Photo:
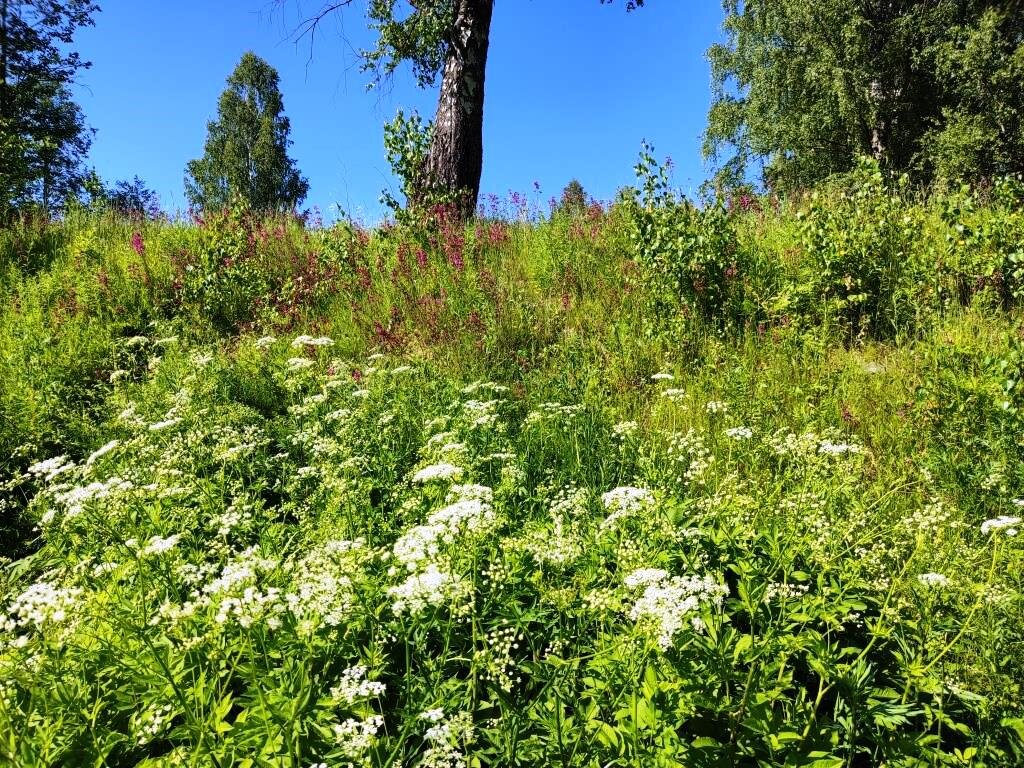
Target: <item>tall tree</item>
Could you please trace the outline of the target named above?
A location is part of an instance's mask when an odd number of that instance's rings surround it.
[[[467,218],[475,211],[482,171],[485,76],[494,0],[368,0],[367,15],[378,36],[375,49],[361,52],[365,70],[374,72],[374,82],[393,73],[402,62],[409,62],[420,87],[432,87],[441,74],[437,108],[430,129],[430,142],[420,177],[425,188],[419,194],[426,199],[435,190],[455,195],[461,215]],[[353,0],[339,0],[328,4],[300,27],[300,34],[315,34],[319,23],[328,15],[352,4]],[[644,0],[626,0],[627,10],[644,6]],[[599,0],[603,4],[614,0]]]
[[[818,0],[812,4],[801,0],[724,0],[726,41],[708,50],[715,90],[704,145],[705,156],[718,163],[718,183],[729,184],[745,181],[754,162],[764,163],[764,181],[784,189],[809,185],[832,173],[849,170],[858,155],[871,155],[889,169],[909,173],[926,182],[935,174],[934,142],[950,114],[967,110],[973,120],[987,108],[955,82],[962,73],[940,63],[963,60],[965,46],[987,13],[994,12],[1002,21],[997,58],[1020,48],[1019,12],[1010,11],[1020,0]],[[993,76],[994,60],[970,57],[977,77],[971,85],[1001,94],[996,102],[1014,101],[1009,81],[1015,69],[1002,67],[999,77]]]
[[[256,210],[282,210],[294,208],[304,199],[308,191],[308,183],[288,156],[290,122],[285,115],[277,70],[250,51],[242,56],[219,100],[217,120],[208,122],[204,156],[187,164],[185,184],[187,197],[192,205],[201,209],[225,207],[238,195]]]
[[[85,176],[83,161],[91,143],[92,131],[87,127],[81,110],[71,97],[70,86],[78,72],[90,66],[77,52],[69,50],[76,29],[93,24],[93,15],[100,7],[90,0],[0,0],[0,216],[28,203],[37,203],[50,210],[78,190]]]

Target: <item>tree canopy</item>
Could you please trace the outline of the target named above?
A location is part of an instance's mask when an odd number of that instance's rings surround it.
[[[715,90],[704,143],[705,156],[716,163],[718,184],[734,184],[749,180],[753,165],[762,164],[764,182],[782,189],[807,186],[833,173],[850,170],[858,155],[871,155],[889,170],[905,172],[922,182],[953,178],[972,179],[1024,169],[1020,130],[1024,106],[1020,84],[1024,70],[1024,20],[1017,1],[937,0],[821,0],[812,4],[799,0],[750,1],[724,0],[726,41],[708,50]]]
[[[208,123],[204,157],[187,163],[185,184],[187,197],[192,205],[201,209],[225,207],[238,197],[257,210],[280,210],[296,207],[308,193],[308,183],[288,155],[290,123],[284,112],[283,100],[279,87],[279,75],[271,65],[250,51],[242,56],[219,100],[217,119]]]
[[[38,204],[47,209],[53,208],[78,191],[85,176],[83,160],[91,144],[92,132],[86,125],[82,111],[71,97],[70,86],[78,72],[90,66],[78,53],[68,49],[77,28],[93,25],[92,15],[100,8],[90,0],[0,0],[0,215],[29,204]]]

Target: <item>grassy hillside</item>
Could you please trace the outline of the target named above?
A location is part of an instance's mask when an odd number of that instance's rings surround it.
[[[1024,552],[1017,531],[1024,492],[1024,341],[1017,298],[1024,287],[1024,196],[1016,183],[919,200],[885,188],[870,168],[800,201],[739,197],[728,206],[697,208],[675,199],[653,165],[637,200],[534,220],[490,218],[459,226],[438,212],[428,221],[370,231],[230,212],[193,223],[139,222],[83,212],[58,223],[23,222],[0,235],[0,519],[9,561],[0,573],[0,760],[17,765],[207,766],[1024,765]]]

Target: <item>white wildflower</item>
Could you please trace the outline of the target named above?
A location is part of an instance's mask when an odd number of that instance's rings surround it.
[[[860,445],[851,443],[837,443],[827,439],[820,442],[818,448],[819,453],[833,456],[837,456],[845,454],[856,454],[861,452],[862,448]]]
[[[366,680],[367,669],[366,665],[356,665],[343,671],[339,683],[330,689],[332,699],[341,704],[350,705],[361,699],[383,695],[386,687],[383,682]]]
[[[929,572],[927,573],[919,574],[917,578],[922,585],[929,587],[936,587],[940,588],[945,587],[949,584],[949,578],[942,574],[933,572]]]
[[[38,477],[45,477],[47,483],[75,467],[74,463],[68,460],[67,456],[61,455],[35,463],[28,468],[28,474]]]
[[[620,486],[602,494],[601,499],[604,506],[611,513],[601,524],[602,529],[610,527],[620,518],[629,516],[650,506],[655,501],[651,490],[629,486]]]
[[[449,463],[439,463],[424,467],[419,470],[413,475],[412,480],[413,484],[424,484],[437,481],[456,480],[460,478],[464,471],[461,467],[456,466]]]
[[[180,539],[180,534],[176,534],[166,537],[152,536],[140,552],[142,556],[162,554],[167,552],[174,548]]]
[[[148,428],[151,431],[160,431],[180,424],[183,420],[179,417],[172,417],[150,424]]]
[[[91,466],[95,461],[118,447],[119,441],[115,439],[110,441],[89,455],[85,463],[86,466]]]
[[[657,642],[663,649],[668,649],[672,644],[674,636],[688,624],[698,631],[704,626],[697,613],[703,604],[719,605],[729,590],[715,581],[709,576],[666,577],[653,583],[646,583],[643,594],[635,601],[629,612],[630,618],[640,626],[652,631]]]
[[[1017,533],[1015,526],[1022,522],[1020,517],[1001,515],[998,517],[984,521],[981,525],[981,531],[983,535],[993,531],[1005,529],[1006,535],[1013,536]]]

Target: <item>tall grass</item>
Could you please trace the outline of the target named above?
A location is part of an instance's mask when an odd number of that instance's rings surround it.
[[[11,563],[0,574],[0,756],[14,765],[1011,765],[1024,763],[1021,536],[1024,339],[1019,328],[1017,257],[1024,226],[1016,187],[918,200],[887,189],[869,170],[801,202],[749,199],[705,209],[675,199],[653,171],[644,198],[529,222],[494,218],[459,226],[439,212],[419,226],[309,229],[299,220],[229,212],[195,223],[135,222],[81,213],[57,223],[22,222],[0,239],[0,513]]]

